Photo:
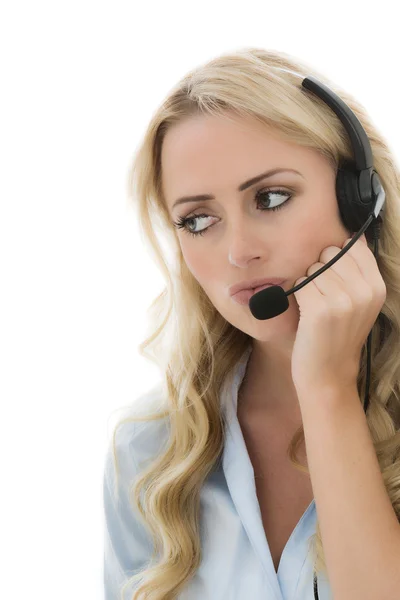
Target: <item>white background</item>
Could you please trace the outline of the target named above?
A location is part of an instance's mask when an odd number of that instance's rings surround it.
[[[395,1],[319,2],[215,1],[191,2],[51,1],[3,2],[0,9],[0,201],[0,400],[1,488],[0,535],[1,562],[0,597],[49,600],[103,599],[103,463],[111,429],[111,414],[151,387],[160,376],[154,366],[140,357],[137,349],[145,334],[147,308],[165,284],[143,247],[126,192],[127,170],[149,120],[169,90],[187,71],[219,54],[246,46],[259,46],[288,53],[314,66],[362,102],[399,160],[400,148],[398,105],[399,32]]]

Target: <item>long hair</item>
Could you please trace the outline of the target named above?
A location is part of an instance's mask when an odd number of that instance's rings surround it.
[[[221,387],[226,377],[252,342],[252,338],[229,323],[221,316],[190,272],[182,257],[175,229],[171,223],[162,189],[161,151],[164,137],[170,127],[193,115],[210,115],[228,119],[230,114],[257,119],[261,126],[272,126],[286,140],[321,152],[336,169],[341,159],[353,160],[352,150],[347,134],[338,118],[326,104],[302,90],[300,76],[314,75],[337,93],[353,110],[369,137],[374,163],[386,193],[385,219],[381,226],[378,265],[387,289],[386,300],[372,333],[370,399],[367,421],[387,492],[398,518],[400,514],[400,410],[399,390],[400,370],[400,241],[399,197],[400,187],[399,169],[385,140],[372,123],[362,105],[316,70],[285,53],[257,48],[245,48],[215,58],[188,73],[171,91],[152,117],[133,160],[128,179],[128,197],[136,211],[143,241],[150,251],[166,282],[164,290],[152,303],[148,312],[151,331],[139,347],[140,354],[157,364],[162,374],[163,401],[158,408],[143,416],[133,416],[119,423],[168,419],[170,433],[167,448],[132,482],[130,500],[137,506],[152,537],[157,561],[132,577],[127,585],[142,579],[131,600],[173,600],[194,575],[200,564],[202,556],[199,527],[200,491],[207,476],[213,470],[223,451],[225,433],[220,404]],[[316,571],[327,573],[319,521],[310,542]],[[304,441],[304,430],[302,425],[289,443],[288,455],[295,468],[309,474],[308,468],[297,460],[297,450]],[[359,397],[364,399],[366,372],[366,343],[361,356],[358,384]]]

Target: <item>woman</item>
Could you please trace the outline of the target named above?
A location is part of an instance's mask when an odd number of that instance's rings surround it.
[[[323,82],[327,79],[285,53],[247,48],[213,60],[188,74],[170,93],[151,120],[133,164],[128,187],[142,228],[166,280],[166,288],[153,304],[154,331],[140,346],[143,356],[153,357],[145,349],[151,346],[164,380],[141,399],[147,415],[132,414],[117,426],[105,466],[104,497],[107,529],[104,567],[106,598],[205,599],[309,598],[313,569],[318,575],[318,598],[340,597],[350,587],[363,598],[389,595],[396,587],[396,562],[400,555],[400,409],[398,393],[400,312],[398,298],[400,287],[399,171],[385,142],[360,105],[343,91],[337,92],[362,123],[370,141],[374,166],[385,190],[386,201],[377,262],[364,235],[332,267],[302,289],[288,296],[289,308],[272,319],[256,320],[249,308],[251,292],[237,293],[237,287],[257,288],[267,281],[288,291],[333,258],[349,241],[353,232],[346,227],[338,207],[336,180],[339,164],[354,159],[348,136],[333,110],[300,87],[303,78],[311,74]],[[366,337],[372,329],[372,366],[369,411],[364,415],[360,398],[366,387]],[[163,237],[173,251],[169,263],[158,240]]]

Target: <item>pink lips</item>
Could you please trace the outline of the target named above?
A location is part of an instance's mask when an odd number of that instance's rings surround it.
[[[268,287],[270,287],[274,284],[265,284],[262,286],[260,286],[254,289],[250,289],[242,290],[231,296],[233,300],[237,303],[241,305],[248,305],[251,297],[256,293]],[[284,283],[283,281],[280,285],[282,287]]]

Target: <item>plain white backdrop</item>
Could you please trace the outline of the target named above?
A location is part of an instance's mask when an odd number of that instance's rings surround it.
[[[2,557],[0,596],[7,599],[84,600],[103,599],[103,471],[105,452],[110,439],[112,412],[128,404],[160,379],[156,368],[139,356],[138,347],[146,334],[146,310],[165,284],[143,246],[126,193],[127,171],[150,118],[172,86],[189,70],[221,53],[251,45],[283,51],[309,63],[356,97],[365,107],[399,161],[400,150],[399,87],[399,33],[396,5],[392,0],[317,2],[218,1],[184,2],[97,0],[20,2],[16,0],[0,6],[0,211],[0,435],[1,477],[0,546]]]

